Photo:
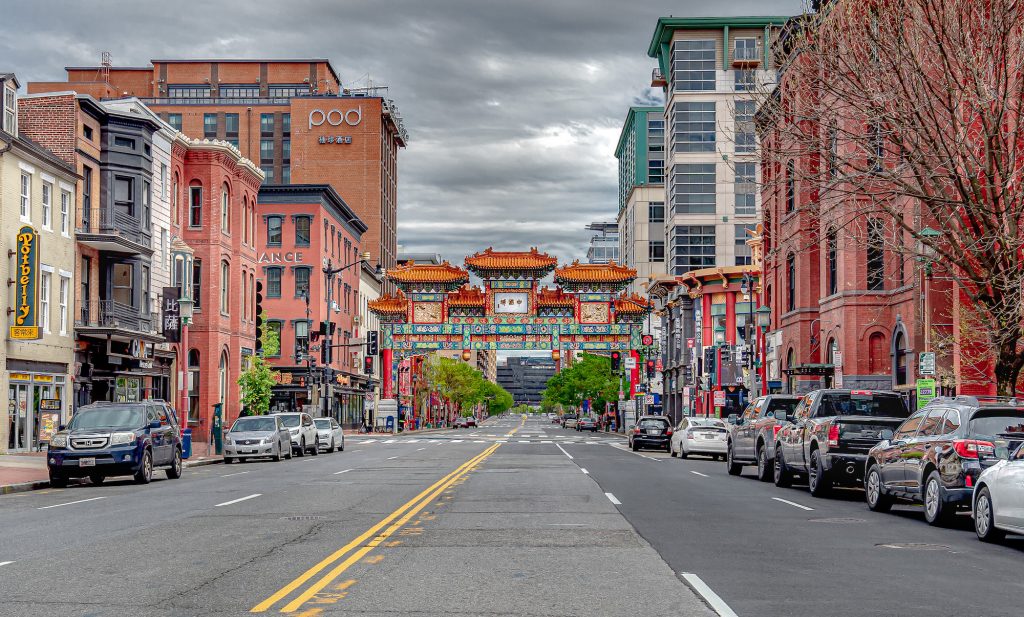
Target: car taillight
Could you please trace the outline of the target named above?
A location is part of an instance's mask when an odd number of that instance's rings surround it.
[[[773,437],[778,435],[776,434],[781,430],[782,426],[780,423],[776,423],[773,427]]]
[[[839,425],[831,425],[829,429],[828,438],[828,446],[833,447],[838,446],[839,442]]]
[[[634,428],[633,431],[633,433],[637,435],[640,434],[640,429],[638,428]]]
[[[963,458],[977,459],[982,455],[990,456],[994,454],[994,444],[990,442],[978,440],[954,440],[953,445],[955,452]]]
[[[974,483],[973,484],[973,479],[971,475],[967,474],[965,477],[965,487],[968,488],[972,488]]]
[[[673,433],[672,429],[670,428],[668,429],[667,429],[665,434],[668,436],[671,436]]]

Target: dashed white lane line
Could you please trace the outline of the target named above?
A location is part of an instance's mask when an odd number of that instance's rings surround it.
[[[474,440],[473,443],[488,443],[484,440]]]
[[[352,471],[352,469],[346,469],[336,472],[335,472],[331,475],[337,475],[346,473]]]
[[[553,443],[553,441],[549,440],[544,440],[539,443],[545,444],[549,444]]]
[[[370,439],[368,440],[366,440],[358,442],[358,443],[363,444],[367,444],[374,443],[378,440]]]
[[[253,494],[241,498],[217,504],[213,507],[220,507],[234,504],[238,503],[259,497],[262,494]]]
[[[522,439],[517,441],[520,443],[531,443],[531,441],[529,440],[524,440]]]
[[[404,443],[417,443],[421,440],[417,439],[409,439]]]
[[[709,476],[703,473],[691,470],[690,469],[690,473],[703,477],[707,478]]]
[[[393,460],[398,458],[398,456],[391,456],[393,457],[388,457],[387,460]]]
[[[391,443],[394,443],[398,440],[393,439],[389,439],[382,442],[383,443],[387,444]]]
[[[421,451],[427,449],[424,447],[422,448],[418,448],[417,451]]]
[[[37,508],[41,510],[44,509],[48,509],[66,506],[69,505],[94,501],[106,498],[105,496],[100,496],[102,497],[97,497],[79,500],[46,506]]]
[[[698,576],[694,573],[679,573],[690,588],[703,598],[714,611],[721,617],[738,617],[734,611]]]
[[[582,472],[583,473],[589,475],[589,471],[585,468],[580,468]]]
[[[611,493],[610,492],[606,492],[605,494],[608,499],[615,505],[621,505],[621,501],[620,501]]]
[[[808,507],[788,500],[776,497],[773,497],[772,499],[779,502],[784,503],[803,510],[808,511],[814,511],[814,508]]]
[[[14,563],[14,561],[2,561],[4,562],[0,562],[0,567]]]
[[[557,448],[571,460],[573,460],[574,457],[571,455],[560,446],[562,445],[556,444],[555,444]]]
[[[457,440],[453,440],[448,443],[462,443],[465,441],[461,439]]]
[[[239,471],[241,472],[236,472],[222,475],[219,477],[228,477],[240,475],[250,473],[249,471]]]

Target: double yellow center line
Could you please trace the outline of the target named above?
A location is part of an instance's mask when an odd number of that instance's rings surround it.
[[[470,459],[429,487],[353,540],[312,567],[250,610],[253,614],[264,612],[290,595],[329,567],[334,566],[282,608],[280,612],[285,613],[294,612],[348,569],[402,527],[445,490],[467,474],[480,463],[491,455],[501,444],[494,444],[478,455]]]

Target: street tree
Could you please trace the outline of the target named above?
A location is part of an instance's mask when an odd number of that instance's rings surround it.
[[[819,12],[794,20],[783,33],[780,86],[760,97],[758,120],[762,134],[772,136],[763,153],[763,181],[779,183],[787,195],[799,191],[822,223],[868,245],[884,243],[885,252],[949,284],[949,304],[968,312],[977,339],[965,350],[993,366],[998,394],[1013,395],[1024,363],[1024,301],[1024,191],[1024,3],[1005,0],[887,0],[879,2],[823,1]]]
[[[276,371],[272,370],[262,357],[256,356],[246,370],[240,374],[238,381],[241,391],[241,400],[243,407],[249,415],[265,415],[269,409],[273,387],[276,382]]]
[[[589,354],[583,354],[576,362],[569,367],[555,374],[548,382],[543,394],[543,405],[559,405],[576,408],[580,408],[585,400],[590,400],[593,409],[603,410],[606,403],[617,401],[620,384],[619,378],[611,373],[610,358]]]

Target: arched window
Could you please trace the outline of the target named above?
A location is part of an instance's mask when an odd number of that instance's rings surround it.
[[[200,356],[199,351],[195,349],[191,349],[188,353],[188,396],[189,402],[188,417],[190,422],[198,422],[200,418],[199,415],[199,403],[200,381],[201,370],[200,369]]]
[[[203,189],[201,183],[197,180],[190,182],[189,191],[189,219],[188,221],[189,227],[197,228],[202,227],[203,215]]]
[[[229,299],[230,277],[230,266],[226,260],[221,263],[220,297],[220,312],[225,315],[229,314]]]
[[[906,344],[905,336],[902,330],[898,330],[893,339],[893,354],[894,366],[893,377],[895,386],[907,385],[908,381],[908,354],[905,350]]]
[[[868,220],[866,255],[867,279],[867,290],[883,290],[885,278],[884,243],[884,228],[881,219],[872,218]]]
[[[786,301],[787,311],[792,311],[796,309],[796,282],[795,261],[795,257],[793,253],[790,253],[787,257],[787,299]]]
[[[889,355],[885,353],[885,348],[884,335],[880,333],[876,332],[869,336],[868,353],[868,369],[870,374],[876,375],[886,373],[889,371],[886,359]]]
[[[835,374],[842,372],[842,367],[837,365],[837,359],[841,360],[839,352],[839,347],[838,342],[835,338],[831,338],[828,343],[826,349],[827,358],[826,362],[834,366],[834,371],[830,386],[833,387],[839,387],[836,383]]]
[[[796,193],[795,188],[795,167],[794,162],[791,160],[787,162],[786,168],[785,187],[786,209],[787,213],[795,211],[795,197]]]
[[[249,223],[248,224],[249,214],[247,198],[243,196],[242,205],[243,216],[242,223],[242,245],[248,245]]]
[[[230,232],[230,193],[228,184],[224,183],[222,187],[221,204],[221,219],[222,233],[229,234]]]
[[[254,322],[256,318],[255,311],[255,296],[256,290],[255,277],[253,273],[249,273],[249,282],[250,280],[249,288],[251,296],[249,304],[250,312],[249,319]]]
[[[787,374],[787,388],[789,393],[797,393],[797,378],[791,369],[793,368],[796,363],[795,350],[791,348],[787,352],[786,368],[790,370]]]
[[[242,320],[246,320],[248,317],[248,304],[249,298],[248,287],[249,277],[243,268],[242,273],[242,310],[240,314]]]
[[[179,180],[179,176],[177,172],[175,172],[172,181],[172,192],[171,196],[172,200],[172,210],[173,222],[176,226],[181,224],[180,207]]]
[[[221,354],[219,369],[219,401],[222,406],[222,416],[226,421],[226,399],[228,387],[228,356],[226,351]]]

